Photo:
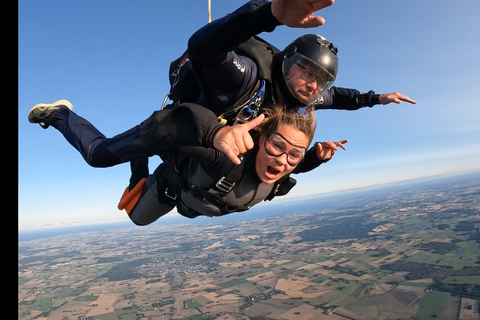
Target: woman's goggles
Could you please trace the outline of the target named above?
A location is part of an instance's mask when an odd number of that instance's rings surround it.
[[[287,159],[287,163],[291,166],[296,166],[299,162],[303,160],[306,152],[306,149],[302,147],[296,146],[287,141],[281,134],[275,132],[270,134],[269,134],[265,142],[264,146],[267,153],[272,156],[278,157],[286,153]]]

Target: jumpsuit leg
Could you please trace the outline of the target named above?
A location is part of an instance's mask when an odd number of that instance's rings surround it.
[[[129,183],[128,189],[131,190],[144,178],[148,178],[149,174],[148,159],[148,157],[144,157],[130,161],[130,165],[132,174]]]
[[[157,181],[157,177],[153,175],[150,175],[144,184],[142,192],[137,202],[129,214],[130,219],[137,225],[141,226],[150,224],[169,212],[175,207],[175,205],[163,203],[160,202],[158,195]]]
[[[93,167],[108,167],[127,162],[135,159],[148,157],[154,155],[154,152],[143,144],[140,133],[141,129],[140,124],[112,138],[107,138],[90,123],[85,119],[79,116],[66,107],[62,107],[53,114],[51,125],[61,132],[69,143],[80,152],[83,157],[88,164]]]

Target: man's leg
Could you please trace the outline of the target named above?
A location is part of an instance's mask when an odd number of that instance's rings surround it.
[[[54,113],[50,126],[51,125],[61,132],[70,144],[76,148],[82,155],[88,164],[94,167],[108,167],[127,162],[139,158],[151,156],[154,154],[143,145],[140,134],[140,124],[112,138],[107,138],[90,123],[67,108],[61,108]]]
[[[61,132],[69,143],[80,152],[83,157],[88,164],[94,167],[108,167],[140,158],[145,158],[155,154],[142,143],[140,132],[142,127],[138,125],[127,131],[112,138],[107,138],[88,121],[71,111],[72,106],[67,100],[60,100],[52,104],[40,104],[33,107],[29,114],[29,121],[35,123],[39,123],[44,129],[51,125]]]
[[[132,174],[129,183],[128,189],[131,190],[144,178],[148,178],[149,175],[148,158],[146,157],[133,160],[130,163],[131,170]]]

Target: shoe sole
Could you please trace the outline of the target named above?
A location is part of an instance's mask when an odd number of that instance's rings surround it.
[[[31,123],[42,123],[31,119],[31,113],[36,109],[42,107],[57,107],[57,109],[61,107],[62,106],[64,106],[71,110],[73,110],[73,106],[71,102],[67,100],[64,99],[58,100],[50,104],[46,103],[40,103],[33,106],[30,110],[28,114],[28,121]]]

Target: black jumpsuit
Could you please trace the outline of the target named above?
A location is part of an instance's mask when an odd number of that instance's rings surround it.
[[[180,167],[179,174],[190,185],[194,185],[201,190],[208,190],[212,183],[216,181],[234,166],[230,159],[222,152],[213,147],[213,139],[216,132],[221,128],[215,115],[212,111],[195,104],[186,103],[177,107],[156,112],[142,124],[142,137],[145,144],[164,159],[174,160],[168,164],[172,167]],[[274,185],[262,182],[258,177],[255,170],[255,160],[258,147],[257,142],[255,147],[246,153],[241,176],[231,191],[219,198],[221,206],[184,189],[173,195],[166,190],[168,186],[167,179],[163,175],[155,173],[148,176],[139,199],[129,214],[133,222],[139,225],[145,225],[151,223],[172,210],[176,205],[182,215],[182,209],[188,209],[186,216],[192,218],[199,215],[217,216],[226,214],[223,207],[238,208],[243,210],[232,210],[227,213],[245,210],[266,199],[270,194]],[[317,158],[316,149],[312,148],[306,152],[305,158],[295,169],[295,174],[310,171],[325,162]],[[188,156],[189,147],[194,147],[195,156]],[[177,197],[176,201],[169,201],[164,195]]]

